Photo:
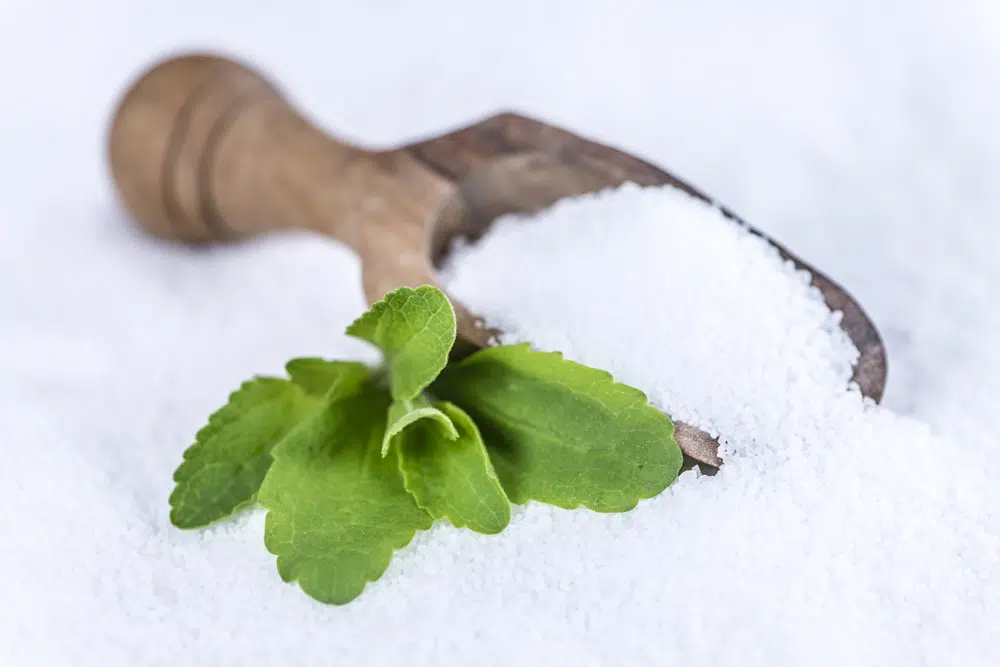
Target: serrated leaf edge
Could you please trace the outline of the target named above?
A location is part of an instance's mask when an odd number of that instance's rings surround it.
[[[620,508],[610,509],[591,508],[583,502],[575,504],[553,502],[549,500],[539,501],[562,509],[571,510],[584,508],[601,513],[620,513],[630,511],[636,507],[639,501],[646,500],[657,496],[675,483],[683,464],[683,453],[676,441],[674,421],[671,416],[651,405],[645,392],[633,386],[615,381],[613,374],[605,370],[593,367],[568,359],[559,351],[545,351],[534,349],[530,343],[515,343],[517,344],[491,346],[477,351],[459,362],[450,366],[437,380],[444,380],[448,373],[452,371],[456,372],[465,367],[475,365],[477,361],[498,354],[500,350],[509,349],[519,352],[526,352],[567,363],[594,377],[595,381],[600,380],[621,391],[629,399],[635,401],[628,409],[648,409],[654,411],[666,419],[669,425],[669,439],[679,454],[678,470],[664,488],[658,491],[640,494],[634,503],[622,505]],[[571,393],[592,400],[594,397],[566,387]],[[529,497],[522,502],[511,501],[515,504],[536,500]]]
[[[233,420],[224,418],[224,413],[239,397],[249,394],[251,389],[256,388],[261,382],[290,384],[302,391],[299,387],[285,378],[279,378],[271,376],[256,376],[241,383],[240,387],[230,393],[225,404],[212,413],[205,424],[196,432],[194,442],[183,451],[182,458],[182,463],[175,471],[171,481],[178,482],[176,476],[183,463],[194,458],[198,449],[205,444],[204,440],[226,423]]]
[[[372,304],[367,311],[353,321],[345,330],[346,334],[374,345],[382,349],[383,355],[386,359],[386,366],[390,366],[392,362],[387,352],[368,338],[358,334],[357,328],[364,324],[369,320],[379,317],[389,306],[391,300],[405,296],[409,297],[420,296],[429,293],[440,295],[452,314],[452,320],[456,322],[456,314],[450,298],[444,291],[433,285],[426,284],[413,288],[403,286],[389,292],[384,295],[382,299]],[[393,389],[393,398],[397,400],[411,400],[417,396],[428,386],[444,371],[448,364],[447,355],[444,363],[425,386],[417,389],[416,393],[411,396],[396,396]],[[448,346],[449,353],[454,344],[457,336],[457,323],[453,326]],[[435,311],[432,316],[439,312]]]

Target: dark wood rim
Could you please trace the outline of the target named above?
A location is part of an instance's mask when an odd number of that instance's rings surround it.
[[[513,113],[503,113],[466,128],[412,145],[406,150],[430,169],[452,181],[461,181],[473,171],[497,157],[530,151],[550,153],[571,164],[602,169],[618,182],[631,181],[645,186],[671,185],[719,208],[723,214],[770,243],[799,269],[808,271],[830,309],[844,314],[840,325],[861,352],[852,377],[863,395],[879,403],[883,397],[887,372],[887,361],[883,342],[872,321],[857,302],[843,288],[780,244],[695,187],[652,164],[611,147],[582,138],[565,130]]]

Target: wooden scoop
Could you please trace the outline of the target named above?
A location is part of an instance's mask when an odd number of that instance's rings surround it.
[[[345,144],[321,131],[292,107],[276,87],[248,67],[217,56],[196,54],[173,58],[156,65],[133,84],[118,107],[110,133],[110,163],[120,196],[138,223],[161,237],[192,243],[233,240],[284,228],[303,228],[329,235],[352,247],[360,255],[365,296],[372,303],[394,288],[437,283],[435,270],[456,237],[478,238],[496,216],[537,211],[562,198],[632,182],[645,186],[672,185],[709,202],[710,198],[659,168],[624,153],[538,121],[507,112],[457,131],[387,151],[371,151]],[[853,375],[863,394],[879,402],[885,385],[886,361],[882,340],[863,310],[843,289],[775,243],[782,254],[810,273],[832,311],[843,311],[842,326],[862,353]],[[687,455],[707,465],[719,466],[718,443],[705,432],[677,422],[676,440]],[[487,345],[494,333],[457,301],[458,356]]]

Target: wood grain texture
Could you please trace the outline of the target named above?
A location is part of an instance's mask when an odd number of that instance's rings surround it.
[[[190,243],[226,241],[286,228],[309,229],[335,238],[354,249],[361,258],[363,289],[370,304],[397,287],[437,284],[436,269],[457,237],[479,238],[498,215],[539,211],[562,198],[631,182],[647,186],[672,185],[713,204],[708,196],[660,168],[618,150],[519,114],[503,113],[453,132],[388,151],[370,151],[337,141],[292,107],[275,85],[245,65],[211,54],[191,54],[168,59],[144,73],[129,89],[117,109],[109,135],[109,163],[121,198],[137,222],[158,236]],[[862,353],[853,377],[864,395],[880,402],[886,379],[886,354],[877,330],[859,305],[840,286],[769,238],[800,269],[808,270],[830,309],[843,312],[842,326]],[[459,339],[454,353],[460,356],[487,345],[495,333],[455,299]],[[698,429],[678,423],[677,440],[690,459],[713,466],[720,465],[717,441]],[[759,234],[731,212],[719,206],[727,216]]]

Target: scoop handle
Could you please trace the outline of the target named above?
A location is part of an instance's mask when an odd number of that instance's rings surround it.
[[[109,162],[117,190],[135,220],[152,233],[171,239],[192,242],[233,239],[284,228],[307,228],[328,233],[358,250],[358,219],[385,203],[385,194],[396,187],[392,153],[374,153],[343,143],[324,133],[292,107],[274,85],[245,65],[215,55],[195,54],[171,58],[151,68],[134,82],[119,104],[109,132]]]

